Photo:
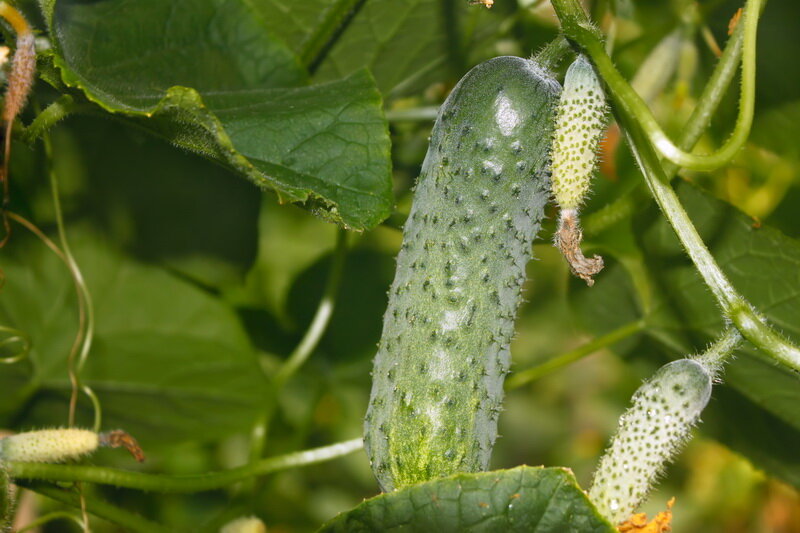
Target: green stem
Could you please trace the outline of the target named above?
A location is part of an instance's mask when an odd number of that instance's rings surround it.
[[[744,16],[744,40],[742,70],[742,84],[738,117],[733,133],[725,143],[715,153],[704,155],[695,155],[687,152],[674,144],[663,131],[645,103],[618,71],[606,53],[601,39],[586,17],[576,0],[552,0],[567,37],[575,41],[584,49],[618,98],[623,111],[628,115],[636,116],[649,140],[664,157],[681,166],[697,170],[712,170],[727,164],[737,153],[746,141],[752,124],[755,96],[755,58],[756,36],[762,0],[747,0]]]
[[[83,528],[83,523],[81,519],[73,514],[68,512],[61,511],[59,512],[53,512],[42,516],[32,521],[25,526],[19,529],[16,533],[23,533],[27,531],[32,530],[56,520],[69,520],[74,522],[79,527]]]
[[[280,390],[285,384],[307,360],[319,343],[327,328],[335,306],[336,298],[341,281],[347,249],[347,230],[339,229],[337,233],[337,239],[333,256],[333,261],[323,294],[313,319],[302,340],[278,371],[274,379],[276,388]]]
[[[796,371],[800,371],[800,349],[782,337],[769,326],[765,318],[760,315],[751,304],[738,293],[719,267],[695,228],[664,173],[655,153],[635,119],[621,112],[620,117],[634,156],[656,201],[673,228],[687,253],[694,263],[701,276],[717,300],[724,314],[739,330],[747,340],[781,363]]]
[[[336,298],[341,282],[345,259],[347,254],[347,231],[340,228],[337,232],[337,238],[330,272],[320,301],[313,319],[300,342],[277,372],[272,381],[272,385],[266,399],[264,408],[256,422],[251,433],[251,442],[250,457],[251,463],[255,464],[263,457],[269,435],[269,430],[277,407],[278,401],[286,383],[307,360],[319,343],[327,328],[335,306]]]
[[[360,438],[327,446],[264,459],[255,463],[228,470],[197,475],[183,476],[169,476],[121,470],[103,467],[90,466],[8,462],[9,472],[13,478],[25,480],[42,480],[66,482],[76,482],[80,481],[133,489],[169,493],[191,493],[219,489],[256,476],[260,476],[292,468],[319,463],[341,457],[362,449],[363,443]]]
[[[684,126],[679,137],[678,146],[684,150],[691,150],[709,126],[713,116],[726,93],[736,73],[739,62],[741,58],[744,40],[744,27],[740,24],[733,32],[715,68],[705,86],[690,117]],[[665,173],[669,178],[673,177],[677,171],[679,166],[671,161],[665,161],[662,165]]]
[[[521,387],[574,362],[627,338],[641,331],[646,327],[644,321],[636,321],[627,324],[607,334],[597,338],[575,349],[555,357],[542,364],[523,370],[512,375],[506,382],[506,389],[511,390]]]
[[[567,40],[560,35],[543,47],[539,52],[534,55],[534,60],[543,68],[549,71],[555,70],[566,55],[572,51]]]
[[[733,327],[728,327],[718,339],[703,353],[692,357],[692,358],[705,366],[714,374],[720,372],[725,361],[731,357],[734,351],[742,343],[742,337],[739,331]]]
[[[150,521],[134,513],[98,499],[85,497],[87,511],[93,515],[121,526],[127,531],[146,533],[168,533],[173,530]],[[66,490],[45,484],[35,483],[22,483],[25,488],[54,500],[79,509],[81,508],[80,498],[74,491]]]
[[[73,426],[75,422],[78,392],[82,390],[90,399],[94,408],[94,430],[99,433],[102,422],[102,411],[98,399],[88,386],[81,383],[80,374],[84,366],[91,348],[94,335],[95,322],[94,311],[91,295],[79,266],[72,253],[66,233],[59,193],[59,185],[58,178],[52,163],[53,159],[53,147],[49,133],[46,129],[42,135],[45,152],[48,163],[52,197],[61,248],[69,270],[77,287],[79,311],[79,331],[75,342],[80,344],[79,352],[72,351],[68,359],[69,375],[72,386],[72,392],[69,408],[69,426]]]
[[[73,96],[65,94],[61,96],[40,113],[36,117],[28,127],[24,130],[23,139],[30,144],[43,135],[52,128],[55,124],[64,119],[75,111],[78,107],[75,102]]]
[[[387,110],[385,114],[387,120],[391,122],[424,122],[433,121],[437,118],[439,110],[439,106],[427,106],[423,107],[394,110]]]
[[[362,7],[366,0],[336,0],[325,12],[322,17],[322,21],[301,45],[300,59],[302,63],[312,73],[317,69],[324,59],[338,37],[343,31],[358,11]]]
[[[677,145],[686,150],[692,149],[709,125],[713,115],[716,111],[733,79],[741,56],[743,39],[743,28],[740,24],[735,30],[724,50],[717,65],[705,86],[690,117],[681,132]],[[584,218],[584,234],[588,236],[596,235],[624,218],[628,217],[638,208],[644,205],[639,186],[621,193],[613,202]],[[663,165],[665,175],[672,180],[679,166],[666,160]]]

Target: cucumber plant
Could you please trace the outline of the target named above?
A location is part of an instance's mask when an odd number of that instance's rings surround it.
[[[646,7],[577,0],[318,1],[0,0],[4,150],[0,292],[0,426],[11,435],[0,442],[0,530],[71,520],[84,530],[133,532],[307,530],[350,506],[323,531],[664,531],[673,510],[686,531],[726,531],[725,519],[696,523],[679,483],[664,484],[677,503],[649,523],[637,513],[667,463],[676,458],[703,412],[705,434],[723,440],[774,476],[796,483],[797,385],[800,351],[769,324],[797,337],[800,300],[793,284],[800,266],[800,243],[767,227],[774,222],[796,235],[792,150],[767,133],[780,130],[782,141],[800,135],[791,125],[793,106],[765,97],[752,144],[743,145],[753,121],[756,28],[763,0],[747,0],[717,61],[713,37],[730,3],[661,2]],[[628,353],[643,350],[633,368],[656,368],[714,334],[715,328],[727,328],[711,351],[665,365],[640,387],[590,482],[589,470],[526,466],[483,472],[494,465],[580,462],[603,449],[599,436],[601,414],[625,409],[599,390],[623,375]],[[692,149],[719,114],[717,110],[742,63],[740,110],[732,136],[712,128],[702,146],[721,141],[719,150]],[[681,165],[695,182],[765,221],[761,226],[685,183],[678,196],[669,184]],[[520,387],[612,345],[621,360],[608,366],[609,353],[539,387]],[[137,435],[154,460],[143,469],[98,448],[125,447],[141,461],[143,452],[129,434],[106,427],[124,427]],[[588,285],[566,283],[556,250],[533,241],[541,226]],[[562,34],[532,59],[496,55],[525,55],[553,30],[554,11]],[[795,18],[774,16],[765,39],[796,35],[775,25]],[[695,278],[669,235],[671,225],[700,276]],[[617,122],[598,156],[598,143],[611,111]],[[791,90],[791,68],[783,68],[773,86]],[[599,277],[603,259],[582,254],[602,245],[609,272]],[[594,339],[578,346],[575,315]],[[754,504],[732,521],[766,517]],[[727,361],[742,333],[749,342],[736,360]],[[614,155],[623,137],[636,162]],[[702,465],[703,479],[721,479],[712,463]],[[277,194],[279,202],[265,200],[252,183]],[[654,34],[667,35],[645,59]],[[609,164],[592,183],[598,158]],[[721,167],[738,155],[736,173]],[[752,348],[779,364],[752,358]],[[785,495],[762,506],[780,509]],[[766,479],[747,473],[747,487]],[[523,295],[533,300],[517,317]],[[682,204],[703,224],[695,228]],[[351,453],[348,461],[316,465]],[[568,350],[546,361],[544,351]],[[750,301],[734,290],[745,283]]]
[[[365,445],[374,471],[384,491],[452,474],[486,470],[497,433],[497,420],[502,408],[503,383],[510,366],[509,346],[533,240],[539,229],[548,197],[548,153],[556,100],[561,86],[535,61],[508,56],[492,59],[473,68],[457,85],[439,111],[407,221],[373,372],[373,384],[365,425]]]

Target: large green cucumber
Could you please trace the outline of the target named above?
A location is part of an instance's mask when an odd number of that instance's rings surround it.
[[[475,67],[459,82],[439,112],[418,183],[399,255],[380,342],[374,364],[372,393],[365,423],[365,445],[375,474],[384,491],[454,473],[486,470],[497,433],[497,420],[502,406],[503,382],[510,365],[509,347],[527,264],[549,194],[548,155],[560,85],[534,61],[514,57],[498,57]]]

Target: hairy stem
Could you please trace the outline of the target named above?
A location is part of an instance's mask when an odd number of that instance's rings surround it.
[[[341,457],[362,449],[363,443],[361,437],[327,446],[259,460],[258,462],[229,470],[189,476],[170,476],[121,470],[103,467],[36,463],[8,462],[9,472],[13,478],[23,480],[43,480],[65,482],[88,482],[126,488],[167,493],[191,493],[218,489],[243,480],[284,470],[318,463]]]
[[[78,394],[82,390],[92,402],[94,409],[94,430],[99,433],[102,422],[102,411],[98,398],[88,386],[81,383],[80,374],[88,357],[91,347],[94,335],[95,322],[94,311],[91,295],[80,268],[72,253],[66,233],[59,193],[59,181],[53,165],[53,145],[48,131],[44,131],[42,136],[48,167],[52,197],[59,238],[64,259],[76,285],[78,294],[79,320],[79,330],[75,343],[75,347],[79,346],[79,350],[71,350],[68,360],[68,369],[72,390],[69,406],[68,426],[72,427],[75,423]]]
[[[800,349],[774,331],[763,316],[743,297],[739,294],[719,267],[700,236],[666,177],[654,151],[633,117],[626,116],[621,113],[622,122],[632,150],[648,185],[656,201],[670,223],[701,276],[715,297],[725,317],[733,323],[747,340],[779,362],[796,371],[800,371]]]
[[[339,228],[330,272],[320,301],[314,317],[300,342],[281,367],[273,378],[272,386],[268,396],[264,410],[254,426],[251,435],[251,462],[255,463],[263,456],[269,432],[269,428],[276,409],[278,400],[286,383],[307,360],[319,343],[327,328],[335,306],[336,298],[341,282],[345,259],[347,254],[347,231]]]
[[[711,123],[712,118],[730,85],[736,72],[742,51],[743,35],[743,26],[739,25],[734,31],[723,52],[718,63],[705,86],[690,117],[682,129],[677,145],[685,150],[691,150]],[[588,215],[584,220],[584,233],[588,236],[596,235],[621,220],[628,217],[639,207],[645,205],[641,198],[642,194],[640,187],[635,187],[622,193],[608,205]],[[666,160],[662,165],[666,176],[671,179],[675,176],[679,166]]]
[[[36,117],[24,131],[23,139],[30,144],[42,136],[56,124],[67,117],[79,108],[74,99],[71,95],[63,94],[40,113]]]
[[[691,358],[702,364],[710,370],[712,374],[718,374],[721,370],[724,363],[732,356],[734,351],[742,343],[742,336],[736,328],[729,326],[718,339],[701,354]]]
[[[568,41],[560,35],[545,45],[540,51],[535,54],[533,58],[541,67],[551,71],[556,69],[565,56],[571,52]]]

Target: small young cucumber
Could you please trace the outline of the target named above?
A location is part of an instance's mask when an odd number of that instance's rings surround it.
[[[94,452],[100,446],[100,436],[92,430],[74,429],[48,429],[26,432],[0,439],[0,459],[8,461],[32,462],[39,463],[58,463],[78,458]]]
[[[513,57],[498,57],[475,67],[459,82],[440,110],[422,169],[400,251],[374,367],[371,397],[365,421],[365,445],[376,477],[385,491],[455,473],[486,470],[497,433],[497,419],[501,409],[504,378],[510,366],[509,346],[533,240],[538,231],[549,194],[548,155],[560,85],[534,61]]]
[[[585,258],[580,249],[582,235],[579,222],[579,210],[589,189],[596,166],[598,146],[607,125],[607,110],[602,86],[591,65],[585,57],[579,56],[568,69],[559,103],[552,149],[552,188],[554,197],[560,208],[559,227],[555,237],[556,243],[569,263],[573,272],[591,286],[593,282],[592,276],[603,268],[602,257]]]
[[[122,447],[127,449],[138,462],[144,461],[144,454],[135,439],[125,431],[119,430],[114,430],[102,433],[97,433],[91,430],[74,428],[58,428],[54,429],[43,429],[21,433],[0,439],[0,464],[4,461],[11,461],[41,463],[59,463],[80,458],[94,452],[100,447],[118,448]]]
[[[632,406],[620,419],[618,431],[602,459],[596,472],[589,493],[590,500],[595,504],[599,512],[611,522],[617,524],[629,518],[643,500],[666,464],[678,453],[690,436],[690,432],[709,400],[712,387],[713,371],[700,362],[690,359],[680,359],[665,365],[648,381],[639,388],[632,398]]]

